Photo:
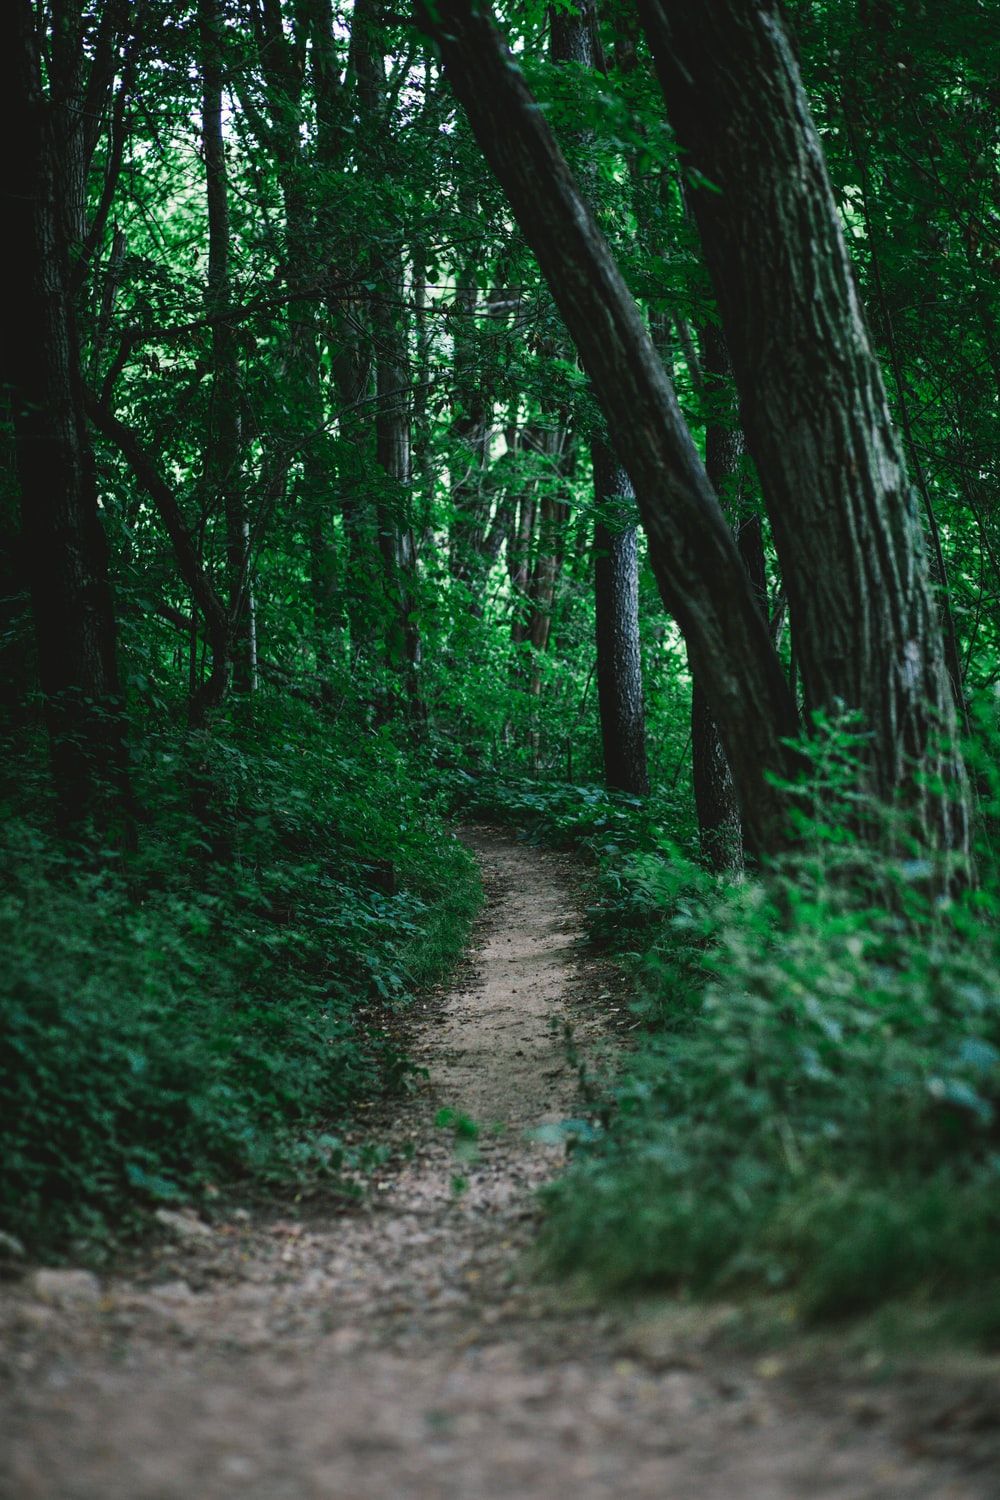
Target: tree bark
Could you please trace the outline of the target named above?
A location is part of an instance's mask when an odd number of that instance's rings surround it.
[[[3,305],[2,349],[3,379],[10,401],[23,531],[23,556],[31,595],[38,672],[49,736],[58,819],[63,832],[76,836],[93,823],[105,831],[117,824],[127,827],[128,792],[123,709],[116,660],[116,630],[104,533],[100,522],[93,455],[85,421],[79,343],[71,286],[71,251],[66,225],[81,225],[76,168],[68,181],[60,115],[81,98],[56,104],[44,91],[34,8],[27,0],[12,0],[0,9],[0,84],[15,126],[17,145],[5,169],[5,240],[10,289]]]
[[[758,469],[788,593],[790,617],[807,709],[836,717],[844,710],[859,714],[865,730],[864,779],[868,790],[887,803],[902,794],[924,842],[968,859],[970,822],[967,783],[955,744],[955,717],[915,500],[866,328],[821,147],[775,0],[710,0],[695,9],[683,0],[638,0],[689,181],[691,201],[717,295],[741,397],[743,425]]]
[[[606,444],[596,438],[591,444],[595,495],[599,518],[595,526],[594,553],[595,604],[598,699],[606,785],[610,788],[644,796],[649,791],[639,630],[638,569],[638,536],[634,510],[634,493],[627,474]]]
[[[733,540],[683,420],[671,386],[632,297],[540,111],[485,6],[473,8],[466,0],[436,0],[433,11],[418,9],[419,22],[438,44],[450,82],[537,258],[604,411],[612,443],[633,482],[661,596],[687,638],[702,673],[739,790],[748,835],[757,849],[778,849],[787,837],[787,797],[766,773],[787,774],[789,757],[782,740],[795,731],[794,707]]]

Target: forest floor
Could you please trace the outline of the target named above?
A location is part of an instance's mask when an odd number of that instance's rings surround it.
[[[221,1208],[212,1224],[185,1213],[166,1219],[162,1241],[113,1274],[30,1270],[0,1287],[3,1381],[0,1402],[0,1495],[9,1500],[506,1500],[588,1500],[611,1496],[685,1500],[970,1499],[1000,1496],[1000,1382],[995,1364],[955,1357],[943,1366],[867,1363],[829,1341],[783,1341],[778,1354],[733,1343],[728,1310],[645,1301],[606,1310],[526,1273],[538,1221],[533,1190],[559,1169],[564,1149],[526,1133],[580,1112],[578,1072],[566,1049],[565,1024],[591,1059],[621,1043],[608,1023],[608,974],[582,944],[572,862],[478,829],[470,837],[483,866],[488,898],[469,961],[449,992],[426,1000],[413,1044],[428,1080],[375,1124],[395,1151],[363,1204],[346,1210],[328,1202]],[[456,1156],[456,1130],[435,1123],[443,1108],[460,1112],[480,1125],[474,1160]]]

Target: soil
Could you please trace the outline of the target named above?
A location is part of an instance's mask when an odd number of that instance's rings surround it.
[[[116,1274],[30,1270],[1,1289],[0,1496],[20,1500],[519,1500],[662,1500],[904,1500],[977,1500],[1000,1496],[1000,1381],[993,1365],[887,1368],[787,1341],[778,1356],[733,1346],[727,1310],[658,1302],[604,1309],[527,1274],[538,1218],[535,1189],[561,1168],[565,1145],[530,1133],[580,1112],[579,1080],[565,1031],[591,1060],[620,1041],[609,1023],[608,976],[582,943],[570,862],[487,830],[470,833],[490,894],[469,964],[445,999],[427,1003],[414,1043],[427,1079],[377,1126],[397,1152],[360,1207],[225,1208],[211,1224],[190,1213],[164,1217],[162,1241]],[[444,1109],[477,1122],[477,1140],[437,1120]]]

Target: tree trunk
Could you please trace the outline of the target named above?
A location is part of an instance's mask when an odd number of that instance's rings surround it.
[[[680,413],[675,395],[637,308],[535,102],[485,6],[473,8],[461,0],[436,0],[433,10],[420,8],[419,21],[439,45],[448,77],[534,251],[605,414],[612,443],[632,479],[650,547],[650,557],[665,605],[677,619],[701,668],[713,713],[720,725],[740,795],[748,835],[757,849],[779,848],[787,837],[786,796],[766,774],[787,775],[789,755],[782,741],[795,730],[792,702],[732,537]]]
[[[456,279],[453,326],[453,381],[455,414],[452,424],[452,435],[455,445],[455,479],[451,492],[453,511],[449,537],[449,565],[452,576],[470,586],[470,605],[477,611],[479,602],[475,595],[475,583],[479,574],[483,537],[489,509],[483,502],[483,472],[488,454],[487,400],[482,385],[476,324],[478,289],[476,274],[481,247],[477,247],[468,261],[460,270]],[[474,204],[463,203],[464,210],[471,220]]]
[[[708,325],[701,334],[701,355],[691,373],[706,405],[705,453],[707,475],[736,533],[738,546],[765,620],[766,608],[763,550],[758,519],[742,517],[740,471],[744,453],[744,440],[738,417],[730,363],[721,329]],[[718,873],[739,871],[743,865],[742,821],[735,786],[718,730],[696,672],[692,669],[691,735],[693,788],[702,857],[709,868]]]
[[[536,504],[533,485],[526,483],[517,500],[517,517],[508,546],[507,559],[513,605],[511,625],[511,641],[516,646],[522,645],[527,636],[527,612],[528,590],[531,573],[531,557],[535,526],[535,514]],[[516,440],[521,447],[521,434]]]
[[[9,277],[2,332],[3,379],[9,393],[23,529],[23,557],[31,595],[39,681],[44,703],[60,827],[73,836],[92,823],[105,830],[124,821],[128,803],[123,710],[116,663],[116,628],[109,580],[105,538],[99,518],[94,461],[85,420],[78,337],[70,281],[69,221],[77,223],[76,182],[65,182],[61,115],[74,101],[65,101],[61,110],[44,93],[33,6],[26,0],[12,0],[0,9],[0,84],[15,126],[17,149],[11,153],[5,175],[5,246]]]
[[[212,373],[211,402],[204,465],[205,485],[210,506],[220,502],[225,518],[233,689],[244,694],[256,688],[256,612],[250,572],[250,528],[242,491],[241,450],[240,372],[235,339],[229,319],[231,312],[229,244],[228,176],[222,125],[223,81],[222,55],[223,21],[219,0],[199,0],[202,59],[202,127],[208,218],[208,254],[206,310],[212,321]]]
[[[377,382],[376,457],[385,475],[377,505],[378,536],[388,607],[387,647],[390,667],[402,676],[408,715],[412,725],[418,732],[425,719],[420,690],[421,640],[416,614],[415,583],[416,553],[410,512],[412,479],[409,352],[404,311],[404,276],[401,256],[397,255],[387,273],[382,304],[377,313]]]
[[[628,476],[609,448],[597,438],[592,444],[595,498],[599,517],[595,527],[594,550],[595,601],[598,699],[606,784],[611,788],[644,796],[649,790],[646,755],[644,710],[638,618],[638,536],[634,513],[634,494]]]
[[[808,712],[856,712],[870,734],[864,752],[866,786],[885,802],[903,793],[922,839],[967,860],[969,850],[969,803],[964,771],[955,744],[955,717],[915,500],[857,295],[846,243],[797,67],[780,22],[776,0],[710,0],[695,9],[683,0],[640,0],[640,9],[689,179],[691,200],[716,291],[741,396],[744,429],[760,475],[788,594],[791,623]]]
[[[598,702],[606,783],[610,788],[641,794],[648,793],[638,600],[639,556],[637,527],[634,520],[635,496],[629,477],[602,438],[591,442],[595,505],[599,516],[594,533],[594,590],[597,661]],[[606,74],[606,65],[600,42],[595,0],[580,0],[575,12],[550,8],[550,55],[554,63],[571,63]]]
[[[530,610],[526,626],[526,637],[536,652],[546,652],[549,647],[556,596],[562,570],[565,531],[568,517],[568,507],[563,491],[563,481],[572,463],[572,440],[565,425],[544,426],[540,424],[525,430],[521,446],[529,448],[547,460],[547,471],[542,477],[540,499],[536,497],[535,520],[537,530],[535,553],[527,585]],[[551,419],[558,424],[559,418],[553,413]]]
[[[281,372],[286,435],[280,447],[271,440],[270,466],[278,473],[301,464],[297,496],[307,546],[316,656],[321,671],[332,659],[331,645],[337,626],[335,590],[336,568],[328,454],[324,453],[326,415],[321,367],[317,307],[328,291],[322,258],[325,217],[317,208],[312,166],[303,129],[303,98],[306,75],[302,62],[308,49],[319,114],[318,144],[323,170],[332,170],[338,145],[338,80],[329,5],[323,0],[302,0],[287,27],[280,0],[261,0],[255,11],[255,39],[267,108],[266,119],[244,92],[240,97],[263,150],[273,163],[285,214],[284,278],[290,297]]]

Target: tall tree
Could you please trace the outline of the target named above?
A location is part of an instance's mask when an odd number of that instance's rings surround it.
[[[639,633],[639,551],[633,489],[626,470],[600,435],[591,441],[596,519],[594,534],[594,591],[598,700],[605,777],[608,787],[642,795],[649,791],[646,751],[641,651]],[[594,0],[581,0],[575,10],[550,9],[551,57],[556,64],[570,64],[601,73],[606,72]]]
[[[208,252],[206,308],[211,324],[212,366],[211,403],[203,473],[209,507],[219,504],[225,519],[227,568],[232,626],[233,687],[246,693],[257,685],[256,613],[250,569],[250,528],[242,486],[241,459],[242,440],[240,372],[231,313],[229,183],[223,127],[223,94],[224,18],[220,0],[198,0],[202,63],[202,140],[205,166],[208,219]]]
[[[692,372],[706,411],[705,442],[706,471],[734,529],[739,550],[765,620],[767,605],[765,565],[759,515],[744,513],[744,437],[740,427],[730,362],[721,329],[709,323],[700,333],[696,370]],[[702,857],[715,872],[739,870],[743,863],[742,819],[732,777],[718,730],[696,671],[692,671],[691,734],[693,788]]]
[[[633,481],[663,601],[678,621],[701,668],[711,706],[720,727],[740,797],[749,837],[755,848],[778,848],[787,833],[787,797],[770,777],[787,769],[786,737],[795,732],[795,717],[790,695],[735,544],[678,407],[672,387],[634,301],[542,115],[487,9],[455,0],[438,0],[433,9],[418,9],[419,22],[437,41],[452,86],[533,250],[604,410],[612,443]]]
[[[962,762],[954,746],[955,716],[917,508],[866,326],[821,147],[776,0],[709,0],[695,11],[682,0],[638,0],[689,181],[691,200],[719,303],[741,396],[743,424],[759,472],[789,597],[790,620],[808,711],[856,711],[869,734],[865,753],[868,788],[890,801],[903,789],[925,840],[964,857],[969,850],[969,805]]]
[[[105,539],[99,515],[93,455],[86,425],[73,280],[86,238],[85,203],[87,168],[98,135],[88,109],[100,120],[108,103],[118,40],[113,17],[105,10],[101,49],[88,53],[85,47],[83,6],[65,2],[53,7],[51,42],[43,75],[41,20],[30,0],[14,0],[0,11],[0,79],[18,140],[4,177],[6,248],[11,281],[2,316],[3,381],[12,419],[26,563],[31,596],[38,671],[50,741],[59,820],[66,832],[76,833],[92,822],[106,827],[121,820],[128,799],[123,710],[116,658],[116,632]]]
[[[594,584],[598,698],[605,780],[610,788],[641,795],[649,792],[639,624],[639,551],[634,492],[627,473],[610,448],[599,438],[594,438],[591,448],[597,516],[594,534]]]

